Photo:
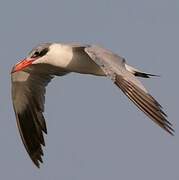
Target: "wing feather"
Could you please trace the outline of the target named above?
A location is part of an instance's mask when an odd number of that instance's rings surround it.
[[[150,118],[162,128],[172,135],[174,134],[174,129],[172,128],[172,124],[167,120],[167,116],[163,110],[162,111],[162,106],[150,95],[142,84],[131,72],[126,69],[125,63],[125,59],[115,54],[110,51],[105,49],[98,46],[91,46],[85,48],[85,51],[97,65],[99,65],[106,75],[110,77],[114,82],[124,93],[132,102]]]
[[[45,94],[46,90],[44,89],[54,76],[40,71],[36,68],[41,66],[34,66],[34,68],[26,69],[23,71],[16,72],[11,74],[12,84],[12,97],[14,110],[16,115],[17,125],[24,145],[30,157],[36,166],[38,167],[40,166],[39,162],[42,162],[42,158],[43,154],[42,146],[45,146],[45,142],[43,132],[47,134],[47,129],[43,112],[44,112]],[[65,72],[62,72],[61,75],[65,75]]]
[[[167,117],[165,113],[159,108],[161,107],[157,105],[152,96],[144,92],[134,84],[131,82],[126,81],[123,77],[117,75],[116,78],[115,84],[119,87],[130,100],[140,109],[156,123],[162,128],[172,135],[173,135],[174,131],[174,130],[171,126],[173,125],[165,118]]]

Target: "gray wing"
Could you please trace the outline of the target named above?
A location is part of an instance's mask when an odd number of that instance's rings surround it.
[[[161,105],[150,95],[142,84],[133,74],[128,71],[127,70],[125,66],[125,62],[124,58],[121,57],[116,54],[115,54],[110,51],[105,49],[98,46],[90,46],[92,47],[87,47],[85,48],[85,52],[89,55],[94,62],[99,65],[106,75],[110,77],[114,82],[123,92],[133,103],[149,117],[162,128],[172,135],[173,135],[174,131],[171,126],[173,125],[167,120],[167,116],[163,111]]]
[[[37,167],[39,167],[39,161],[42,162],[42,158],[43,154],[42,145],[45,146],[45,140],[44,142],[43,132],[47,133],[46,123],[43,114],[44,110],[45,96],[45,88],[50,81],[53,77],[52,75],[41,73],[39,75],[39,71],[30,70],[26,72],[22,71],[16,72],[11,74],[12,84],[12,99],[18,127],[23,143],[30,157]]]

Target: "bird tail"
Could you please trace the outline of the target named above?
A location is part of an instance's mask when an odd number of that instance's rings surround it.
[[[146,73],[141,71],[126,64],[125,65],[126,69],[130,72],[136,76],[146,78],[150,78],[152,76],[159,77],[159,75],[157,75]]]

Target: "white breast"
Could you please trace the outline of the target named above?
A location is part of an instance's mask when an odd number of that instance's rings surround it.
[[[50,46],[50,48],[49,52],[46,57],[46,63],[49,62],[49,64],[53,65],[57,67],[64,68],[66,68],[68,65],[72,60],[73,55],[72,48],[68,46],[60,44],[54,44]]]

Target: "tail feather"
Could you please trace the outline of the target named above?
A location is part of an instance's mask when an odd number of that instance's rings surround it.
[[[153,76],[154,77],[161,77],[158,75],[156,75],[142,72],[136,71],[135,70],[134,75],[137,76],[145,78],[149,78]]]
[[[149,78],[153,76],[154,78],[154,76],[157,77],[161,77],[158,75],[152,74],[143,72],[130,66],[126,64],[125,65],[126,69],[130,72],[136,76],[145,78]]]

